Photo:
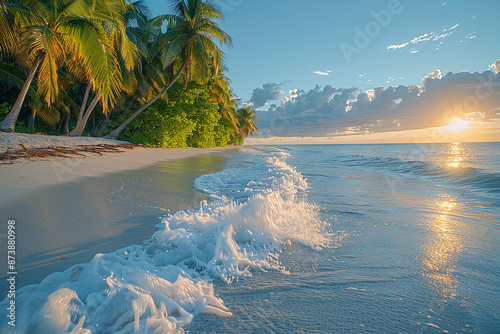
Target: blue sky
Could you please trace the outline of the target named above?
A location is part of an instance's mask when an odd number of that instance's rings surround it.
[[[250,98],[253,89],[267,82],[281,83],[290,82],[281,88],[311,89],[317,84],[322,86],[329,84],[335,87],[359,87],[365,90],[380,86],[421,84],[421,79],[436,68],[444,73],[465,70],[482,72],[500,56],[498,14],[500,10],[500,1],[492,0],[474,1],[468,0],[436,1],[400,1],[400,13],[392,14],[388,25],[381,28],[379,34],[371,38],[368,46],[361,48],[359,54],[353,54],[349,64],[339,46],[343,42],[354,46],[355,26],[363,30],[374,20],[371,11],[379,12],[387,9],[389,1],[304,1],[218,0],[219,6],[224,9],[225,22],[221,25],[234,39],[234,48],[226,50],[229,75],[236,93],[245,101]],[[452,27],[456,24],[460,25],[452,30],[452,34],[437,41],[422,42],[400,49],[386,49],[389,45],[405,43],[425,34],[441,35],[444,29]],[[314,71],[331,71],[328,76],[316,75]],[[411,49],[418,50],[418,53],[410,53]]]
[[[250,100],[254,89],[269,83],[276,84],[283,95],[265,105],[266,111],[271,102],[280,105],[280,99],[288,94],[289,90],[296,89],[306,92],[318,85],[322,87],[346,88],[357,87],[364,91],[378,87],[422,85],[422,79],[437,68],[444,75],[449,72],[472,71],[484,72],[500,57],[498,13],[500,13],[500,0],[445,0],[441,1],[421,0],[363,0],[357,1],[305,0],[215,0],[226,20],[220,26],[235,39],[233,48],[224,48],[227,58],[228,74],[235,92],[244,102]],[[168,10],[168,0],[148,0],[153,12],[157,14]],[[384,13],[383,22],[377,21],[373,13]],[[357,49],[346,57],[346,46]],[[360,37],[359,31],[363,31],[365,36]]]

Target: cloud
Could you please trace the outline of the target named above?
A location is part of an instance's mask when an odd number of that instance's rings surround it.
[[[267,83],[263,84],[262,88],[257,88],[253,89],[252,98],[251,96],[250,101],[255,109],[259,108],[263,106],[268,102],[278,100],[280,96],[284,94],[280,89],[280,85],[275,83]]]
[[[496,72],[500,72],[500,59],[496,60],[491,66],[490,64],[490,68],[494,69]]]
[[[327,72],[319,71],[313,71],[314,74],[317,74],[323,76],[328,76],[330,75],[332,71],[330,70],[325,71]]]
[[[409,45],[409,42],[405,42],[407,43],[397,44],[387,46],[387,49],[399,49],[404,48]]]
[[[443,30],[443,32],[455,29],[461,24],[459,23],[456,24],[449,28]]]
[[[431,40],[432,39],[436,36],[435,33],[432,33],[428,34],[426,33],[420,36],[416,37],[410,41],[411,44],[415,44]]]
[[[415,45],[423,42],[443,40],[453,34],[452,30],[456,29],[460,24],[459,22],[451,27],[443,29],[441,33],[437,34],[434,32],[429,33],[425,33],[412,39],[408,42],[397,44],[392,44],[387,46],[387,50],[396,50],[405,48],[410,45]],[[418,49],[412,48],[409,53],[418,53]]]
[[[471,33],[466,36],[465,38],[469,39],[473,39],[477,37],[477,35],[475,31]]]
[[[248,101],[244,101],[246,102],[242,102],[241,105],[244,107],[252,107],[253,105],[254,104]]]
[[[440,70],[439,69],[435,69],[434,71],[425,76],[422,80],[422,86],[425,91],[426,84],[426,80],[429,79],[440,79],[442,78],[442,74]]]
[[[423,78],[422,87],[414,86],[380,87],[364,92],[357,88],[335,88],[328,85],[323,87],[317,86],[308,91],[298,90],[294,99],[284,99],[280,105],[273,105],[266,111],[259,112],[257,125],[262,135],[307,136],[318,136],[375,133],[395,131],[423,129],[448,125],[451,120],[459,117],[469,120],[488,122],[499,119],[498,110],[500,106],[500,74],[492,71],[482,73],[472,72],[448,73],[444,76],[438,69]],[[500,65],[500,60],[494,63]]]
[[[437,35],[431,40],[436,41],[440,39],[444,39],[452,34],[451,30],[450,32],[441,34],[442,35]]]

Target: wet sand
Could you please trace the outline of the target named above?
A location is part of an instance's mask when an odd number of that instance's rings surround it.
[[[17,287],[38,283],[51,273],[64,270],[75,264],[91,261],[95,254],[113,251],[132,244],[139,244],[152,236],[161,217],[170,212],[198,206],[207,197],[193,189],[193,182],[196,177],[219,170],[224,167],[226,159],[214,153],[225,150],[220,148],[207,150],[195,149],[138,149],[121,153],[92,156],[82,159],[58,159],[46,161],[26,161],[19,164],[0,166],[0,184],[2,188],[0,199],[1,225],[3,229],[0,233],[0,247],[7,250],[6,227],[8,219],[16,220],[17,265]],[[0,277],[0,291],[3,295],[7,285],[4,277]],[[0,262],[2,276],[7,272],[6,263]],[[69,168],[58,176],[57,172],[61,165]]]

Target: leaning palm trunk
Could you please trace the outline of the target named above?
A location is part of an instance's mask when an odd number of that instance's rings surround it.
[[[241,131],[238,135],[229,142],[228,145],[232,145],[237,140],[245,134],[244,131]]]
[[[83,100],[81,106],[77,121],[77,125],[82,119],[87,106],[87,103],[91,87],[93,86],[89,83],[86,88],[86,89]]]
[[[63,134],[65,134],[69,133],[69,124],[70,118],[70,114],[69,112],[66,116],[65,122],[64,123]]]
[[[14,104],[11,110],[4,120],[0,124],[0,130],[7,132],[13,132],[15,128],[15,124],[17,120],[29,88],[33,80],[37,70],[42,60],[40,56],[33,66]]]
[[[99,93],[97,93],[94,98],[85,112],[83,116],[80,115],[76,126],[72,131],[67,134],[69,136],[80,136],[82,135],[89,117],[92,113],[99,100]]]
[[[100,121],[99,127],[96,132],[96,136],[100,137],[104,136],[103,135],[104,130],[108,127],[110,121],[111,111],[106,114],[104,119]]]
[[[104,137],[109,138],[116,139],[127,125],[131,123],[136,117],[150,106],[160,98],[176,81],[179,77],[183,71],[187,63],[184,63],[180,70],[176,74],[169,84],[152,99],[147,103],[139,109],[124,122],[117,128]]]
[[[37,109],[35,108],[33,108],[30,115],[28,127],[28,130],[31,131],[33,130],[35,118],[36,117]]]

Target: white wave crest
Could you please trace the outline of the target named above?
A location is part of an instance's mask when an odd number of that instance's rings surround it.
[[[320,220],[318,207],[307,200],[307,181],[281,158],[269,158],[266,163],[252,169],[228,170],[202,177],[197,182],[198,186],[203,186],[216,200],[210,204],[202,205],[201,209],[181,211],[167,217],[162,222],[158,231],[142,246],[130,246],[108,254],[99,254],[90,262],[74,266],[64,272],[51,274],[42,283],[25,287],[19,290],[16,297],[17,307],[17,327],[8,326],[5,319],[0,320],[0,330],[4,333],[179,333],[199,313],[209,313],[224,317],[231,316],[231,312],[215,294],[211,280],[219,278],[230,284],[233,280],[253,275],[251,270],[284,270],[279,262],[280,245],[287,240],[303,244],[318,250],[330,246],[332,237],[326,231],[325,223]],[[224,189],[222,182],[232,181],[239,185],[246,198],[231,199],[219,192]],[[239,184],[234,177],[252,174]],[[8,299],[0,303],[0,308],[7,308]]]

